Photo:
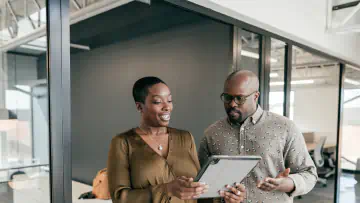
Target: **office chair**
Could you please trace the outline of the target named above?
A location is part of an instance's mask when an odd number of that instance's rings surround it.
[[[325,168],[327,168],[331,170],[327,170],[323,175],[326,179],[332,176],[333,175],[335,175],[336,169],[335,170],[337,163],[336,165],[336,160],[333,160],[332,156],[333,157],[335,158],[333,159],[336,159],[336,152],[326,152],[322,153],[324,154],[326,158],[325,161]]]
[[[333,174],[335,174],[335,165],[332,161],[330,154],[328,159],[327,160],[329,167],[333,167],[333,169],[326,168],[324,167],[325,165],[324,151],[324,147],[327,137],[325,136],[321,136],[319,141],[316,146],[313,152],[311,152],[311,156],[317,169],[318,177],[319,175],[317,182],[321,183],[323,187],[326,187],[327,185],[327,178],[331,176]],[[297,198],[302,200],[302,196],[298,196]]]
[[[327,185],[327,178],[331,175],[328,175],[328,173],[332,173],[332,169],[326,168],[324,167],[325,163],[325,161],[323,151],[324,147],[327,137],[323,136],[321,136],[319,141],[316,146],[312,154],[312,157],[316,167],[317,167],[318,176],[319,176],[317,181],[323,185],[325,188]]]

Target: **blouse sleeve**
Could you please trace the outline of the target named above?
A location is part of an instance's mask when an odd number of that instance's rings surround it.
[[[132,189],[129,167],[129,146],[127,141],[125,137],[120,135],[112,139],[108,155],[108,161],[107,165],[108,173],[109,190],[113,203],[122,203],[145,202],[149,202],[168,203],[171,198],[168,195],[166,189],[166,185],[162,184],[154,186],[144,189]]]
[[[194,139],[194,138],[190,132],[191,140],[191,147],[190,151],[191,157],[194,161],[196,167],[199,172],[200,169],[200,165],[197,152],[196,145]]]

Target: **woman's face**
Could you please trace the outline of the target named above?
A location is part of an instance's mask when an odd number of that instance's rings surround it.
[[[149,88],[147,96],[145,100],[145,104],[137,103],[138,107],[141,112],[143,122],[147,125],[151,127],[165,127],[169,125],[170,118],[173,107],[171,93],[169,89],[166,85],[162,83],[158,83]]]

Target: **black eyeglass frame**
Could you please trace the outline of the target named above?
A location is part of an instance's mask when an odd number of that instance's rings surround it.
[[[220,99],[225,103],[229,104],[230,103],[234,100],[235,103],[239,105],[243,105],[246,101],[246,99],[255,93],[256,93],[259,91],[257,90],[253,92],[248,95],[244,96],[236,95],[231,95],[227,93],[223,93],[220,95]],[[227,95],[232,97],[231,100],[227,101],[225,101],[224,95]]]

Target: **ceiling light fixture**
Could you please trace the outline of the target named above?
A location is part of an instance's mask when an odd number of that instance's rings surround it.
[[[21,48],[28,49],[36,50],[41,51],[46,51],[48,50],[44,47],[40,47],[38,46],[23,44],[25,45],[20,45]]]
[[[316,81],[312,80],[294,80],[296,81],[291,81],[291,84],[294,85],[310,84],[312,84]],[[284,85],[284,82],[270,82],[270,86],[279,86]]]
[[[246,56],[252,58],[259,59],[259,54],[257,53],[252,52],[244,50],[241,50],[241,54],[242,56]],[[276,63],[278,60],[274,58],[272,58],[269,60],[273,63]]]
[[[291,81],[291,84],[297,85],[298,84],[312,84],[316,81],[312,80],[299,80],[295,81]]]
[[[347,78],[345,78],[344,82],[349,84],[356,85],[360,85],[360,82],[358,81]]]
[[[275,78],[279,77],[279,74],[277,73],[270,73],[270,78]]]

